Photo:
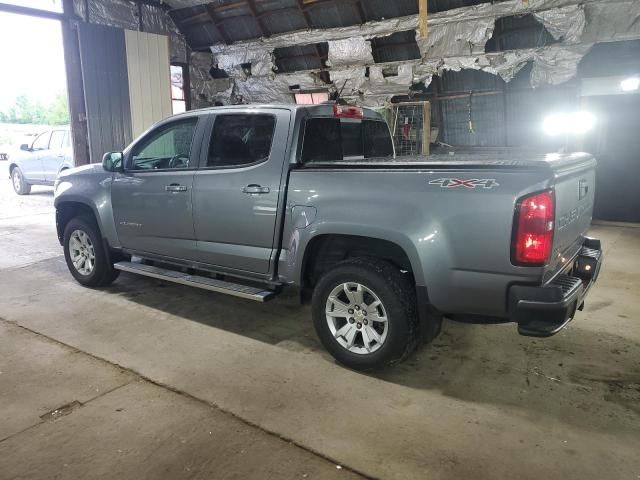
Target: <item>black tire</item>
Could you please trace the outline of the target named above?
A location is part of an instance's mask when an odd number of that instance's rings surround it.
[[[110,284],[119,276],[119,271],[113,268],[110,258],[105,249],[98,227],[93,218],[86,216],[80,216],[71,219],[65,227],[64,234],[64,252],[65,258],[69,271],[78,282],[83,285],[89,287],[102,287]],[[70,239],[74,231],[80,231],[86,233],[90,240],[94,253],[94,258],[95,262],[92,271],[88,274],[82,274],[74,265],[71,259],[70,246]]]
[[[418,320],[415,289],[410,279],[389,262],[367,257],[359,257],[339,263],[322,277],[314,289],[312,304],[313,320],[316,331],[323,345],[339,363],[356,370],[374,370],[404,360],[415,350],[418,338]],[[325,312],[328,298],[333,289],[346,282],[359,283],[374,292],[383,304],[386,313],[388,329],[386,338],[378,349],[370,353],[353,353],[339,343],[330,329]]]
[[[19,195],[28,195],[31,191],[31,186],[26,180],[19,167],[16,166],[12,169],[11,174],[12,185],[15,192]]]

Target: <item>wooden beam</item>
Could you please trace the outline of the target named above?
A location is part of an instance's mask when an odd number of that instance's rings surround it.
[[[219,12],[228,10],[233,9],[238,7],[247,6],[246,2],[247,1],[244,0],[236,2],[218,6],[214,6],[211,2],[208,6],[215,10]]]
[[[262,37],[268,37],[267,32],[262,22],[262,20],[257,11],[256,6],[254,0],[247,0],[247,4],[251,12],[251,15],[255,20],[259,30]]]
[[[427,18],[427,0],[418,0],[419,12],[419,23],[420,37],[424,39],[427,38],[428,33]]]
[[[307,27],[307,28],[311,29],[312,27],[312,23],[308,13],[305,8],[305,4],[304,4],[303,0],[297,0],[297,5],[300,12],[303,16],[305,20]]]
[[[174,16],[170,14],[175,23],[183,27],[188,27],[205,23],[211,22],[211,17],[208,12],[205,12],[194,15],[178,20]]]
[[[231,39],[225,31],[223,27],[219,26],[218,21],[216,17],[216,10],[212,4],[208,4],[206,7],[208,13],[211,18],[213,25],[217,32],[223,39],[224,43],[228,45],[232,43]]]

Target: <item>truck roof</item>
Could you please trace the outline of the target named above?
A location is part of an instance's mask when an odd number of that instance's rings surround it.
[[[212,107],[208,107],[200,109],[191,110],[181,115],[197,112],[212,112],[230,110],[245,110],[268,109],[284,109],[295,113],[303,111],[306,116],[333,116],[333,103],[326,103],[309,105],[289,104],[250,104],[232,105]],[[380,113],[368,108],[362,108],[364,114],[364,118],[380,120],[384,118]]]

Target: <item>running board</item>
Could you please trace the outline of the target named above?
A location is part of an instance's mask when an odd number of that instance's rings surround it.
[[[261,302],[264,302],[274,296],[275,292],[270,290],[234,283],[196,275],[192,275],[178,271],[137,263],[123,261],[114,264],[114,269],[137,274],[171,282],[243,298]]]

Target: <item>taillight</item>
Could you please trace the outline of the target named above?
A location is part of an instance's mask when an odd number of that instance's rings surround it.
[[[355,106],[350,105],[346,105],[334,104],[333,109],[334,117],[345,118],[356,118],[360,119],[364,117],[364,113],[362,108]]]
[[[526,196],[519,200],[516,208],[512,244],[512,263],[517,265],[532,266],[541,266],[546,264],[549,260],[552,252],[555,208],[554,203],[554,192],[550,190]]]

